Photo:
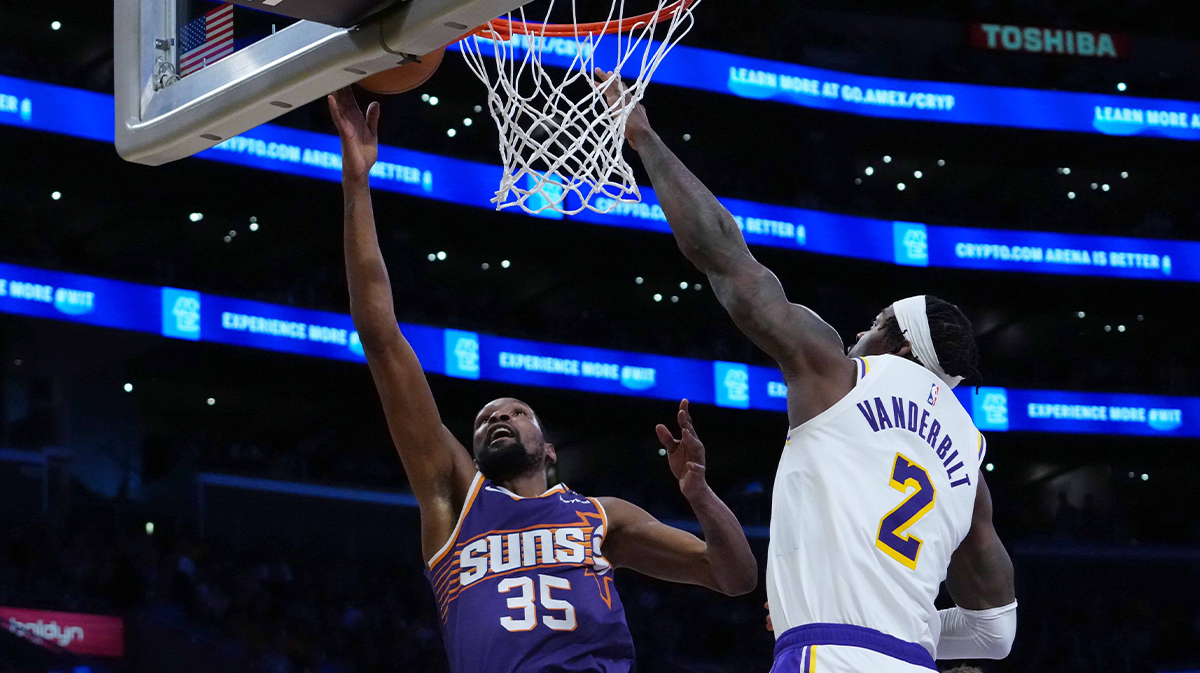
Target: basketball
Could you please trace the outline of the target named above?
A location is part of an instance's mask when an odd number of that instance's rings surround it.
[[[384,95],[393,95],[408,92],[426,83],[438,69],[443,59],[445,51],[444,47],[422,57],[418,60],[369,76],[358,82],[359,86],[373,93]]]

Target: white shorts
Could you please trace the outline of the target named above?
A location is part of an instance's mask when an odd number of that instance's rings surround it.
[[[937,670],[933,657],[920,645],[907,642],[865,627],[833,624],[810,624],[791,629],[780,636],[776,643],[774,664],[770,673],[926,673]]]

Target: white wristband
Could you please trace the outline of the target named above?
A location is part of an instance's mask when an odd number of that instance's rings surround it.
[[[939,611],[941,632],[936,651],[936,658],[940,660],[955,659],[1004,659],[1010,651],[1016,634],[1017,620],[1016,609],[1018,604],[1014,601],[1011,605],[985,610],[977,611],[955,608]]]

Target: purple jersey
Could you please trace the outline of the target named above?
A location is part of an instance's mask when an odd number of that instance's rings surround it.
[[[621,602],[614,587],[612,565],[600,554],[608,517],[597,500],[574,493],[561,484],[534,498],[522,498],[476,474],[451,540],[430,561],[426,574],[434,588],[452,673],[565,672],[626,673],[632,669],[634,650]]]

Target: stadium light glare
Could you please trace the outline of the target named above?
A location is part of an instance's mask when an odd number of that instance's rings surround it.
[[[685,142],[690,142],[690,141],[692,137],[690,133],[684,133],[682,137]]]
[[[189,218],[191,222],[196,223],[202,221],[204,217],[203,213],[198,212],[194,212],[190,214]]]
[[[1117,90],[1123,92],[1127,90],[1127,86],[1125,82],[1121,82],[1117,84]]]
[[[1098,183],[1091,183],[1091,189],[1095,190],[1099,187]]]
[[[1149,477],[1148,473],[1143,473],[1141,476],[1141,480],[1145,482],[1146,481],[1148,481]]]
[[[906,184],[904,183],[898,183],[896,188],[900,191],[904,191],[906,188]]]
[[[891,163],[892,159],[893,158],[889,155],[885,155],[882,159],[883,159],[884,163]]]
[[[1118,328],[1118,332],[1124,333],[1126,331],[1126,327],[1123,325],[1119,325]]]
[[[249,226],[249,230],[253,232],[254,232],[258,231],[259,227],[259,226],[256,222],[252,222]]]
[[[51,23],[51,28],[53,31],[57,31],[61,29],[62,27],[62,23],[56,20]]]
[[[479,113],[482,112],[482,106],[478,105],[475,105],[473,109],[475,113]]]
[[[654,301],[657,302],[661,302],[663,298],[661,294],[656,293],[653,297]]]
[[[1112,326],[1110,325],[1106,325],[1104,329],[1105,329],[1106,332],[1111,332],[1112,330]]]
[[[994,464],[989,462],[985,466],[986,471],[990,472],[994,471]]]
[[[864,171],[864,174],[868,176],[872,176],[874,174],[875,170],[872,166],[868,166]]]
[[[1077,196],[1075,192],[1071,191],[1072,192],[1068,192],[1068,199],[1074,200]]]
[[[861,185],[863,181],[862,182],[862,178],[855,178],[855,184],[857,185]]]
[[[430,98],[429,94],[425,93],[421,95],[421,99],[423,102],[427,102],[431,99]]]
[[[672,296],[671,298],[671,302],[674,303],[678,303],[679,301],[679,297],[677,296]]]
[[[437,96],[430,96],[428,99],[428,103],[432,106],[437,106],[440,102]]]
[[[488,263],[485,262],[481,264],[481,268],[484,272],[485,271],[489,270],[490,266]]]
[[[923,178],[923,172],[918,170],[914,172],[914,178],[919,179]]]
[[[503,260],[501,263],[502,268],[506,269],[510,268],[511,264],[509,260]]]
[[[696,291],[700,291],[702,290],[702,286],[700,283],[696,283],[692,288]]]
[[[133,390],[133,385],[130,383],[125,383],[123,387],[124,391],[130,394]]]
[[[436,254],[432,253],[431,253],[427,255],[427,256],[428,261],[432,262],[437,260]]]
[[[635,278],[635,283],[638,285],[642,285],[644,282],[644,278],[639,276],[639,277]]]
[[[690,285],[686,282],[681,282],[680,285],[680,289],[685,291],[688,287]]]
[[[215,398],[209,397],[211,398],[207,398],[206,402],[208,406],[213,406],[217,403],[216,402]]]
[[[456,136],[457,132],[455,128],[451,128],[446,131],[447,136],[452,138]]]
[[[468,127],[472,126],[473,122],[473,119],[469,117],[465,118],[464,118],[462,122],[464,126]]]
[[[1103,186],[1102,184],[1102,189],[1105,193],[1106,192],[1110,191],[1110,187],[1111,188],[1109,184],[1104,184]]]
[[[443,261],[447,259],[447,253],[444,251],[439,251],[436,256],[439,261]]]
[[[224,235],[223,239],[225,243],[231,243],[232,239],[232,237],[228,235]]]
[[[1143,322],[1144,320],[1144,316],[1140,314],[1137,317],[1138,322]]]
[[[1080,311],[1076,314],[1078,318],[1082,319],[1086,317],[1086,313],[1084,311]]]
[[[662,456],[666,456],[667,452],[665,448],[660,448],[658,451],[658,455]]]
[[[1072,170],[1068,167],[1063,167],[1061,172],[1065,175],[1070,175]]]
[[[1124,171],[1121,173],[1121,177],[1124,179],[1128,179],[1129,175],[1130,174],[1126,171]]]
[[[54,191],[51,195],[52,200],[57,201],[61,199],[63,194],[59,191]]]
[[[147,535],[153,535],[155,530],[155,524],[152,522],[146,522],[145,526],[145,530]]]
[[[939,159],[937,163],[938,167],[944,167],[946,164],[945,160]]]

